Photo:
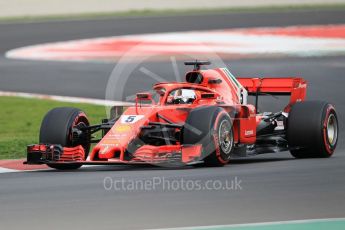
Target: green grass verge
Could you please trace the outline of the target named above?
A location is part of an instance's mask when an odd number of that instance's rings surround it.
[[[41,121],[46,113],[51,109],[55,107],[67,106],[70,107],[76,107],[82,109],[87,115],[92,124],[100,123],[101,119],[106,117],[106,111],[104,106],[91,105],[87,104],[71,103],[60,102],[48,100],[31,99],[14,97],[0,97],[0,159],[16,159],[26,157],[26,145],[34,143],[38,143],[38,138]]]
[[[244,7],[221,8],[205,9],[198,9],[176,10],[171,9],[167,10],[152,10],[148,9],[144,10],[136,10],[121,12],[114,12],[106,13],[102,12],[96,13],[67,14],[57,15],[31,16],[9,17],[0,17],[0,22],[5,23],[35,22],[52,21],[62,21],[79,20],[108,19],[120,17],[138,17],[161,16],[195,15],[200,14],[220,14],[229,13],[260,12],[277,12],[305,10],[345,10],[345,4],[338,3],[340,4],[317,4],[295,5],[273,6]]]

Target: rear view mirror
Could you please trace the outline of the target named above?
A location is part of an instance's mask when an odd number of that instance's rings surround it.
[[[148,92],[145,92],[141,93],[137,93],[136,95],[136,99],[135,101],[137,107],[138,102],[141,106],[142,102],[144,104],[155,104],[155,102],[154,102],[152,94]]]
[[[216,94],[214,93],[202,93],[201,96],[202,99],[217,99]]]

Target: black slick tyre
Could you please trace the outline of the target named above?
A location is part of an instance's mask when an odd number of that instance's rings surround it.
[[[65,147],[74,147],[72,136],[72,128],[76,126],[88,126],[89,122],[84,112],[83,113],[80,109],[67,107],[61,107],[59,108],[55,108],[49,111],[45,116],[41,124],[40,133],[39,139],[40,143],[51,144],[59,144]],[[79,164],[48,164],[48,166],[55,169],[64,170],[72,170],[80,168],[83,165]],[[86,158],[90,148],[90,143],[84,143],[83,146],[85,152]]]
[[[207,106],[194,109],[188,115],[183,132],[183,144],[202,144],[202,155],[205,166],[223,166],[229,162],[231,153],[233,149],[234,141],[232,123],[230,116],[224,109],[214,106]]]
[[[300,102],[293,105],[289,114],[287,125],[287,138],[291,154],[296,158],[326,158],[332,156],[336,147],[338,138],[338,130],[339,132],[337,116],[335,109],[331,104],[321,101],[307,101],[303,102]]]

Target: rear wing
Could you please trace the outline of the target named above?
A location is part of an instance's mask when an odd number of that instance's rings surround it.
[[[293,104],[297,102],[305,100],[306,94],[307,82],[302,78],[247,78],[243,78],[239,77],[237,79],[244,88],[248,91],[248,95],[252,95],[256,96],[256,103],[255,107],[257,108],[258,95],[259,96],[263,94],[284,95],[290,96],[289,104],[285,107],[284,112],[288,112]]]

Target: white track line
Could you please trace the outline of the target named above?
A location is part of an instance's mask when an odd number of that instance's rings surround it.
[[[126,102],[119,101],[115,101],[96,99],[88,98],[76,97],[62,96],[52,95],[38,94],[30,93],[16,92],[0,91],[0,96],[9,96],[26,98],[41,99],[57,101],[63,102],[78,103],[83,103],[96,105],[111,106],[130,106],[134,104]]]
[[[3,173],[18,172],[19,170],[10,169],[6,168],[0,167],[0,174]]]
[[[55,171],[59,171],[51,168],[40,169],[24,170],[9,169],[9,168],[0,167],[0,174],[7,173],[12,173],[25,172],[29,172],[46,171],[52,172]],[[102,168],[102,165],[83,165],[82,168],[88,168],[99,167],[101,166]]]
[[[254,226],[252,227],[267,226],[278,225],[287,224],[291,224],[312,223],[324,222],[341,221],[345,221],[345,218],[327,218],[323,219],[310,219],[300,220],[282,221],[268,222],[252,223],[240,224],[220,225],[199,226],[187,227],[168,228],[152,229],[146,229],[149,230],[200,230],[204,229],[221,228],[227,229],[230,228],[245,227],[249,227]]]

